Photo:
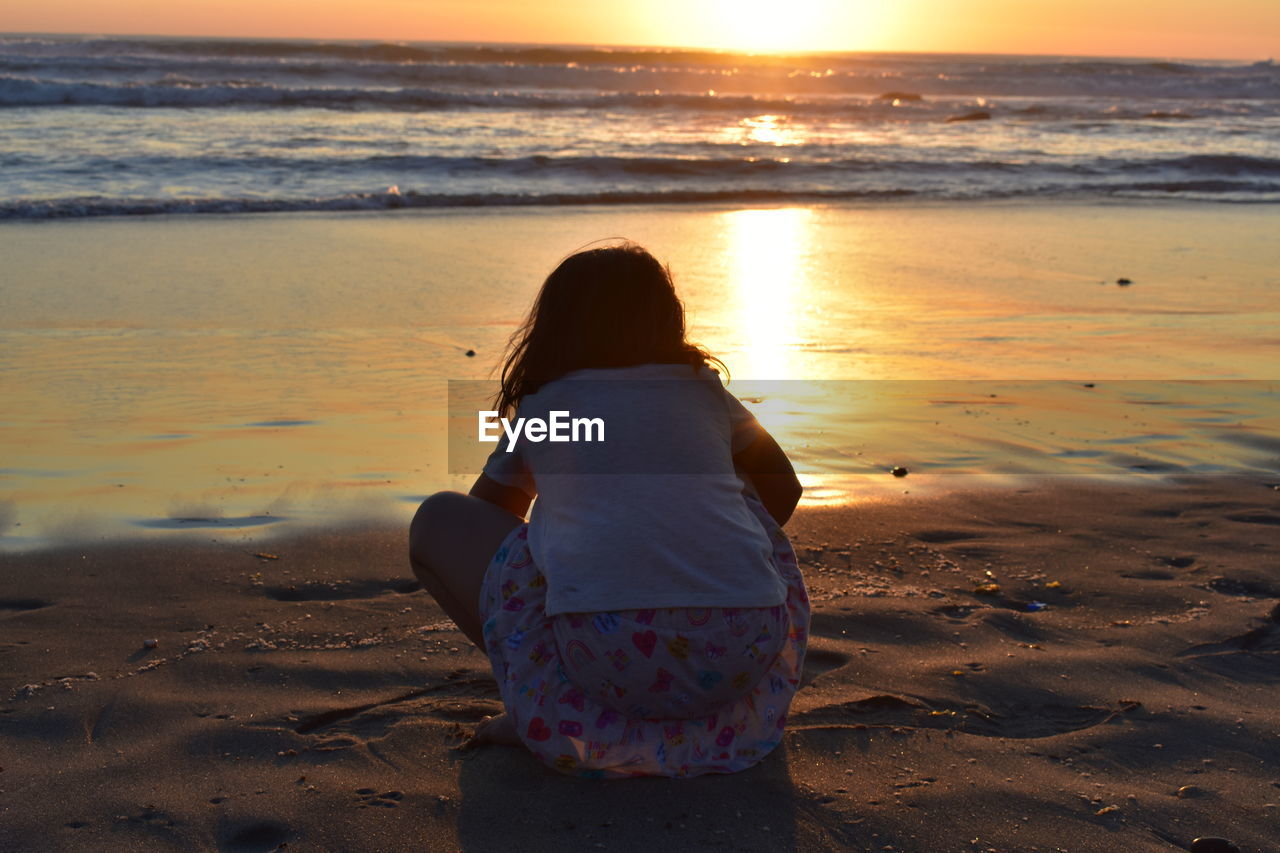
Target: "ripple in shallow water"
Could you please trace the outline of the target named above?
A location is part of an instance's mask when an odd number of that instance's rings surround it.
[[[270,515],[253,515],[236,517],[189,517],[138,519],[133,522],[135,526],[152,529],[229,528],[242,528],[259,527],[289,520],[287,517]]]

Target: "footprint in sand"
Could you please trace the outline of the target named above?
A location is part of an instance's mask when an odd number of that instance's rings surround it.
[[[1242,634],[1227,638],[1219,642],[1196,645],[1178,653],[1176,657],[1199,657],[1223,655],[1232,655],[1242,652],[1260,653],[1265,652],[1273,653],[1280,652],[1280,605],[1276,605],[1263,624]]]
[[[26,612],[50,606],[55,602],[47,601],[35,598],[6,598],[0,600],[0,613],[5,612]]]
[[[939,529],[919,531],[912,534],[917,540],[928,543],[948,543],[978,538],[980,534],[967,531]]]
[[[130,815],[119,815],[115,818],[118,823],[149,830],[161,835],[168,835],[179,822],[167,812],[145,805],[138,813]]]
[[[1280,606],[1276,605],[1263,625],[1236,636],[1230,637],[1218,642],[1196,645],[1178,653],[1176,657],[1189,659],[1199,666],[1225,678],[1244,683],[1273,683],[1280,673]]]
[[[789,725],[798,730],[817,728],[865,728],[872,727],[908,730],[923,729],[946,729],[984,737],[1026,739],[1049,737],[1090,728],[1106,722],[1120,713],[1132,713],[1141,707],[1138,703],[1121,703],[1119,707],[1048,705],[1031,705],[1012,707],[1001,714],[971,703],[958,705],[935,699],[916,701],[893,695],[876,695],[859,700],[816,708],[789,717]]]
[[[231,820],[225,819],[220,821],[217,833],[217,849],[223,853],[267,853],[289,843],[296,836],[294,830],[286,824],[271,819],[254,819]]]
[[[398,807],[403,797],[402,792],[395,790],[379,793],[373,788],[361,788],[356,791],[358,796],[356,808],[380,807],[393,808]]]
[[[1120,577],[1128,579],[1149,580],[1172,580],[1176,576],[1169,572],[1160,570],[1139,570],[1137,571],[1120,573]]]
[[[821,675],[845,666],[851,660],[850,656],[830,650],[811,648],[806,653],[801,678],[801,688],[808,686]]]
[[[985,615],[981,620],[983,624],[1021,642],[1039,641],[1045,639],[1045,631],[1031,619],[1006,610],[998,610]]]
[[[1243,523],[1267,525],[1275,526],[1280,524],[1280,515],[1262,512],[1252,512],[1250,513],[1243,513],[1231,514],[1224,517],[1230,520]]]
[[[443,684],[412,691],[381,701],[352,706],[333,708],[293,720],[281,728],[291,728],[296,734],[309,736],[307,749],[318,753],[360,748],[366,748],[381,760],[386,761],[377,751],[377,742],[390,735],[401,725],[428,722],[457,728],[460,723],[476,723],[503,710],[495,681],[488,675],[469,677],[456,673],[452,679]]]
[[[405,578],[397,578],[385,580],[352,581],[348,580],[307,582],[299,585],[262,587],[266,596],[279,601],[331,601],[378,597],[389,593],[406,594],[418,591],[422,588],[417,581]]]
[[[989,609],[984,605],[945,605],[928,611],[934,615],[938,615],[958,621],[962,621],[966,619],[973,613],[978,610]]]
[[[1280,589],[1264,581],[1224,577],[1215,577],[1207,585],[1209,589],[1226,595],[1255,597],[1262,598],[1280,598]]]

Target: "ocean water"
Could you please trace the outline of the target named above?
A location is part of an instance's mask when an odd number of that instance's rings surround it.
[[[220,213],[530,204],[719,203],[1009,199],[1280,201],[1280,66],[1270,63],[907,54],[747,55],[677,50],[173,39],[0,36],[0,218],[28,219],[183,212]]]

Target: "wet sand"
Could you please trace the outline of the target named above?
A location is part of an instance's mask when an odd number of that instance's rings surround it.
[[[729,364],[736,394],[751,395],[750,382],[774,382],[758,412],[795,460],[813,503],[855,498],[889,466],[906,464],[915,474],[983,471],[1000,473],[1197,472],[1273,469],[1279,420],[1274,390],[1188,389],[1187,381],[1275,380],[1280,206],[1213,204],[904,204],[737,208],[706,205],[157,217],[0,223],[0,396],[0,552],[115,536],[168,535],[174,527],[237,528],[249,536],[359,518],[405,524],[424,494],[470,482],[449,474],[444,419],[447,380],[486,378],[545,275],[563,255],[591,241],[618,235],[637,239],[670,263],[687,306],[692,335]],[[868,379],[935,383],[925,397],[851,387]],[[849,384],[812,405],[812,384],[830,380]]]
[[[402,527],[375,526],[249,543],[212,529],[205,541],[136,541],[6,555],[0,583],[0,850],[430,850],[620,850],[1165,851],[1183,849],[1197,836],[1225,836],[1248,852],[1280,847],[1280,714],[1274,701],[1280,670],[1280,482],[1254,478],[1187,479],[1130,485],[1061,478],[1023,489],[899,495],[837,508],[804,508],[789,526],[815,603],[806,684],[795,700],[784,745],[748,773],[690,780],[589,781],[560,776],[515,747],[456,749],[478,720],[500,708],[486,663],[407,575]]]

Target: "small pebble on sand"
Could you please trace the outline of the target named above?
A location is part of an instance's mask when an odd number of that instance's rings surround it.
[[[902,466],[895,466],[890,469],[890,473],[895,477],[901,478],[906,476],[909,472],[907,468]]]
[[[154,638],[143,640],[143,647],[147,649],[154,649],[158,647],[158,640]]]
[[[465,354],[468,357],[473,357],[476,355],[476,351],[473,349],[468,349]]]

